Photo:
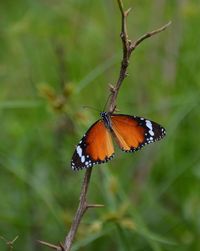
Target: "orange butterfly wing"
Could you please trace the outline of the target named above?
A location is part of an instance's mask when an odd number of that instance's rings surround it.
[[[160,139],[165,136],[165,129],[158,124],[152,121],[140,117],[121,114],[109,114],[105,112],[101,114],[102,118],[92,125],[83,137],[77,146],[72,157],[71,166],[73,170],[79,170],[85,168],[91,167],[94,165],[103,163],[111,159],[114,155],[114,150],[111,136],[111,132],[120,148],[124,151],[129,152],[137,151],[147,144],[154,142]]]
[[[92,125],[83,137],[77,146],[73,155],[71,163],[71,166],[73,170],[77,170],[85,168],[91,167],[96,164],[100,164],[105,162],[111,159],[114,155],[114,150],[112,140],[110,133],[106,127],[105,126],[102,120],[98,120],[97,122]]]
[[[110,116],[112,125],[113,134],[116,141],[119,146],[123,151],[130,152],[136,151],[140,149],[145,145],[156,141],[164,137],[165,133],[165,129],[161,126],[158,124],[154,122],[140,117],[120,114],[114,114]]]

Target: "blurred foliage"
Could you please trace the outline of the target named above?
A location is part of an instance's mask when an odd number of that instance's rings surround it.
[[[0,213],[0,250],[9,250],[5,240],[13,240],[19,236],[13,244],[15,251],[28,250],[48,250],[35,242],[39,239],[55,243],[63,240],[69,228],[78,203],[79,194],[84,172],[72,172],[69,164],[75,145],[86,130],[98,117],[97,113],[89,109],[82,109],[83,104],[102,109],[107,99],[109,83],[115,83],[119,72],[121,55],[120,26],[120,15],[116,1],[68,0],[44,0],[38,1],[28,0],[0,1],[0,136],[0,190],[1,194]],[[122,113],[144,116],[160,123],[166,127],[168,133],[164,140],[133,154],[124,154],[117,149],[116,158],[108,164],[94,167],[89,192],[89,202],[104,204],[105,208],[89,210],[84,217],[72,250],[95,250],[172,251],[200,250],[200,157],[199,148],[200,136],[199,132],[200,120],[200,64],[199,21],[200,5],[199,0],[124,0],[125,7],[134,7],[128,19],[129,37],[135,38],[172,20],[173,24],[168,30],[144,42],[135,52],[130,61],[129,75],[121,89],[118,99],[118,107]]]

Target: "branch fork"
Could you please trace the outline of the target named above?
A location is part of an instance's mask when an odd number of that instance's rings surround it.
[[[7,240],[5,237],[1,236],[0,235],[0,239],[1,239],[5,242],[9,249],[10,250],[12,250],[14,245],[14,244],[19,237],[20,236],[16,236],[13,240]]]
[[[166,24],[163,26],[150,32],[148,32],[140,37],[134,41],[128,39],[127,24],[127,18],[131,10],[131,8],[125,11],[123,7],[123,3],[122,0],[117,0],[121,14],[122,19],[121,20],[121,31],[120,36],[122,41],[123,51],[123,59],[122,57],[120,72],[115,86],[111,89],[110,88],[110,93],[108,109],[109,112],[112,113],[116,110],[116,101],[118,94],[120,88],[126,76],[128,75],[127,70],[129,63],[129,59],[133,51],[146,39],[163,31],[170,26],[171,22],[171,21]]]

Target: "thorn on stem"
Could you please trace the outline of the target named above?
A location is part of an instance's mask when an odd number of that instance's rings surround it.
[[[131,46],[132,42],[133,41],[129,40],[128,41],[129,46]]]
[[[124,32],[121,32],[120,35],[121,39],[124,39],[125,35]]]
[[[132,9],[131,6],[129,9],[124,12],[125,17],[127,17]]]
[[[102,204],[87,204],[87,208],[100,208],[105,206]]]
[[[116,87],[115,87],[111,84],[109,84],[110,91],[111,93],[115,93],[116,91]]]

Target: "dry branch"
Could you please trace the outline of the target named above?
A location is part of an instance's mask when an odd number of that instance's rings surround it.
[[[0,235],[0,239],[1,239],[5,242],[8,247],[8,250],[13,250],[13,248],[14,244],[19,237],[20,236],[17,236],[12,240],[11,241],[6,239],[5,237],[1,236]]]
[[[85,174],[81,191],[79,205],[74,218],[72,225],[68,234],[66,238],[65,237],[64,250],[66,251],[70,250],[71,246],[73,241],[82,217],[88,208],[88,206],[86,198],[88,187],[92,171],[92,168],[88,168],[85,173]]]
[[[109,112],[112,113],[115,111],[116,107],[116,101],[119,90],[123,82],[123,81],[127,75],[127,70],[129,63],[129,59],[132,53],[144,40],[153,36],[165,30],[171,23],[171,21],[169,22],[165,25],[157,29],[147,33],[138,38],[136,41],[133,41],[129,40],[128,36],[127,27],[127,17],[131,10],[130,7],[126,12],[124,9],[122,0],[117,0],[120,9],[121,15],[121,32],[120,36],[122,41],[123,51],[123,57],[121,63],[120,71],[118,79],[115,86],[111,86],[110,91],[110,95],[108,109]]]

